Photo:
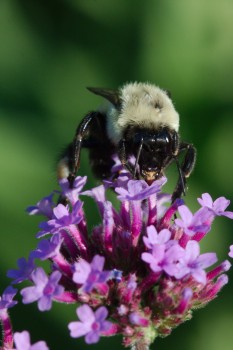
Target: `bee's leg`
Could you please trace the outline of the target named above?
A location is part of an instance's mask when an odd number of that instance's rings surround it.
[[[186,195],[185,194],[186,179],[188,178],[193,170],[195,164],[196,158],[196,150],[193,146],[193,145],[188,143],[182,142],[179,146],[179,150],[177,155],[179,155],[182,151],[186,151],[186,153],[182,165],[180,166],[176,157],[174,158],[176,162],[179,173],[179,178],[175,189],[172,196],[172,202],[173,202],[178,198],[180,198],[182,194]]]
[[[62,158],[58,163],[57,169],[57,173],[58,179],[64,178],[68,178],[71,188],[72,188],[75,177],[78,170],[80,166],[80,161],[81,149],[83,145],[84,139],[89,129],[90,124],[93,120],[99,116],[100,112],[90,112],[83,118],[76,131],[75,136],[72,143],[68,146]]]
[[[134,168],[128,161],[126,153],[126,146],[125,148],[126,143],[125,139],[121,139],[118,146],[118,152],[119,158],[122,164],[131,174],[134,178],[135,169]]]
[[[135,163],[134,168],[134,175],[133,173],[134,178],[136,178],[137,168],[139,161],[140,156],[141,154],[143,143],[144,142],[143,137],[142,137],[139,145],[137,154]]]

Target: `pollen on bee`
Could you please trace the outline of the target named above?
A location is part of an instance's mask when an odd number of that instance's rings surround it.
[[[65,157],[63,158],[58,162],[57,167],[57,176],[58,180],[65,178],[68,178],[70,172],[69,170],[68,161],[68,157]]]
[[[150,185],[156,180],[157,176],[157,172],[155,171],[144,171],[145,181],[146,181],[148,185]]]

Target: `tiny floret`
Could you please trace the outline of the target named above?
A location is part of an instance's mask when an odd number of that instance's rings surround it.
[[[71,337],[77,338],[85,335],[85,340],[87,344],[92,344],[98,342],[101,335],[108,331],[111,327],[111,323],[108,321],[106,321],[108,314],[107,308],[102,306],[98,308],[95,312],[87,305],[84,305],[77,308],[76,312],[78,317],[80,321],[71,322],[68,327],[71,333]]]
[[[52,299],[62,294],[64,290],[64,287],[58,284],[61,277],[61,273],[59,271],[55,271],[48,277],[42,268],[38,267],[38,268],[34,270],[31,276],[32,280],[35,284],[35,286],[25,288],[21,290],[21,294],[23,297],[23,303],[26,304],[36,301],[38,301],[38,307],[40,311],[46,311],[51,309],[52,305]]]

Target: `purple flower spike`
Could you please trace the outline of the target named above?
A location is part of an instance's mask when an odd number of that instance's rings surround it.
[[[29,332],[25,331],[20,332],[22,333],[16,332],[14,335],[14,341],[16,348],[15,350],[49,350],[49,349],[44,341],[40,341],[36,343],[33,345],[31,345],[30,336]]]
[[[34,206],[30,206],[25,210],[27,211],[29,215],[43,215],[49,218],[51,218],[53,214],[53,209],[54,205],[53,198],[54,193],[53,191],[50,195],[45,197]]]
[[[63,286],[57,285],[61,277],[61,273],[59,271],[55,271],[48,277],[42,268],[38,267],[37,269],[33,271],[32,275],[32,279],[35,284],[35,286],[25,288],[21,290],[21,294],[23,297],[23,304],[27,304],[38,300],[38,307],[40,311],[50,310],[52,305],[52,300],[53,298],[62,294],[64,290]]]
[[[196,281],[204,285],[206,284],[206,272],[203,270],[217,262],[217,257],[215,253],[207,253],[200,255],[200,248],[198,242],[194,241],[189,241],[187,244],[185,251],[185,255],[179,261],[179,270],[176,274],[175,277],[177,278],[181,278],[187,275],[187,274],[191,274]]]
[[[55,257],[58,254],[63,240],[60,234],[55,234],[50,238],[52,239],[45,239],[39,242],[38,247],[37,249],[32,252],[32,254],[31,254],[33,258],[39,258],[40,260],[44,260]]]
[[[220,197],[218,198],[214,201],[214,203],[212,198],[208,193],[204,193],[201,198],[198,198],[198,201],[201,206],[207,208],[216,216],[225,216],[231,219],[233,219],[233,212],[227,211],[224,210],[229,206],[230,203],[231,202],[224,197]]]
[[[35,268],[33,254],[30,254],[28,261],[23,257],[19,259],[18,259],[17,263],[18,267],[18,271],[17,269],[12,269],[8,270],[7,275],[7,277],[14,279],[12,282],[14,284],[21,283],[21,282],[30,278],[32,272]]]
[[[64,178],[59,181],[60,187],[61,187],[63,196],[64,196],[69,200],[72,205],[74,205],[79,198],[79,195],[87,180],[87,176],[82,177],[80,176],[79,176],[75,178],[72,189],[71,187],[70,189],[70,184],[67,178]]]
[[[105,283],[111,275],[111,271],[103,271],[103,270],[105,259],[104,257],[97,255],[96,255],[90,264],[82,258],[79,262],[74,264],[74,267],[75,271],[73,275],[73,281],[79,284],[83,284],[81,290],[87,293],[91,292],[93,288],[104,286],[107,284]]]
[[[107,308],[103,306],[98,308],[95,312],[87,305],[83,305],[76,309],[77,317],[81,320],[69,323],[68,327],[71,333],[71,337],[77,338],[85,335],[85,340],[87,344],[92,344],[98,342],[101,335],[108,331],[112,326],[111,322],[105,320],[108,314]]]
[[[100,337],[122,334],[124,347],[149,349],[156,337],[165,337],[180,324],[190,319],[193,310],[203,306],[216,297],[228,280],[225,272],[229,270],[231,264],[226,260],[212,266],[217,260],[216,253],[200,253],[200,242],[210,229],[215,215],[222,215],[233,219],[233,213],[225,211],[230,202],[222,196],[214,202],[208,193],[203,194],[199,201],[201,208],[193,214],[185,204],[184,199],[178,198],[172,202],[172,195],[160,192],[166,179],[162,177],[149,185],[143,180],[132,179],[132,175],[120,162],[119,157],[114,155],[115,164],[109,179],[104,179],[101,185],[86,191],[82,191],[87,178],[77,177],[74,182],[74,188],[70,189],[70,185],[67,179],[61,180],[62,196],[67,206],[60,204],[56,206],[38,203],[38,208],[50,207],[50,216],[47,221],[40,224],[41,231],[36,237],[51,233],[49,239],[41,241],[29,257],[48,261],[50,265],[49,277],[41,267],[36,269],[24,260],[20,261],[19,272],[13,272],[14,279],[20,281],[27,276],[34,282],[33,286],[22,289],[23,303],[37,301],[40,310],[50,310],[52,301],[78,304],[77,313],[79,319],[69,324],[71,337],[85,337],[86,343],[97,343]],[[89,196],[96,204],[100,214],[100,222],[93,228],[87,223],[83,203],[83,196]],[[8,337],[9,319],[5,308],[1,313],[6,315],[3,330],[6,335],[5,348],[13,348],[13,336]],[[127,156],[127,160],[133,167],[137,166],[136,172],[141,172],[135,158]],[[113,203],[107,193],[110,186],[120,201],[115,198]],[[228,255],[233,258],[233,244]]]
[[[14,296],[18,293],[17,289],[13,288],[12,286],[8,286],[4,291],[2,295],[2,297],[0,297],[0,313],[1,311],[1,310],[8,309],[16,305],[17,303],[17,301],[13,301]]]
[[[55,233],[62,229],[63,229],[73,224],[78,224],[82,219],[82,217],[78,215],[82,207],[82,202],[78,201],[75,204],[71,213],[69,213],[68,207],[63,205],[64,204],[58,204],[53,210],[53,219],[52,219],[47,222],[43,222],[38,226],[44,230],[40,231],[37,235],[37,239],[49,233]]]

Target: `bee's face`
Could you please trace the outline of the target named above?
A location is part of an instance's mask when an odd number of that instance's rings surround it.
[[[149,184],[158,179],[163,175],[162,169],[164,168],[167,157],[171,155],[171,147],[169,139],[166,137],[166,133],[160,131],[155,133],[144,133],[141,139],[141,146],[140,155],[138,160],[138,164],[140,169],[140,176]],[[135,143],[134,155],[137,157],[137,153],[139,149],[139,143]]]
[[[154,181],[161,177],[162,173],[162,159],[159,155],[159,154],[154,151],[149,152],[147,151],[142,150],[140,159],[139,160],[140,174],[147,183],[150,184]]]

